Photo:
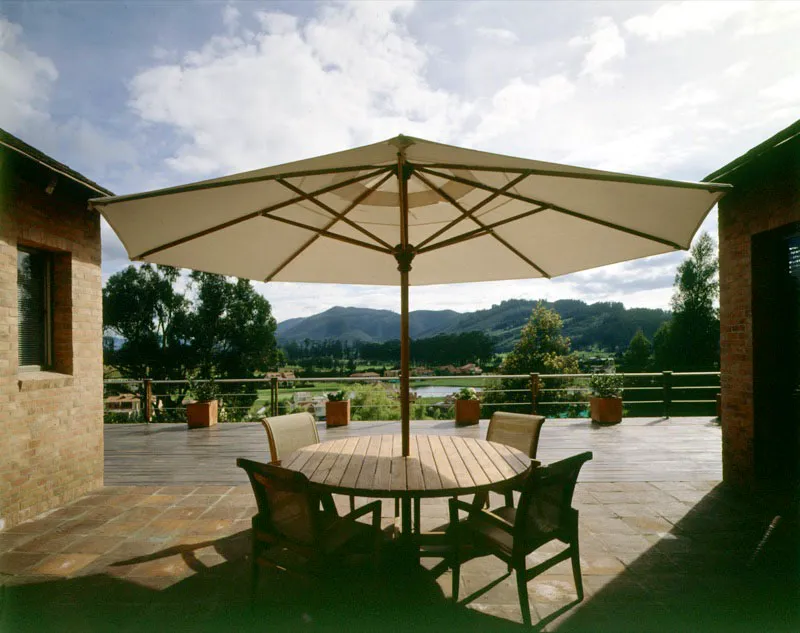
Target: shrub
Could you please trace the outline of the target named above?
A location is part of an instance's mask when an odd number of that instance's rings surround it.
[[[590,378],[589,385],[593,396],[601,398],[621,397],[623,389],[623,375],[615,373],[595,373]]]

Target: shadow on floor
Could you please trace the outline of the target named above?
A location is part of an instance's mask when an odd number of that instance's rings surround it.
[[[263,569],[256,603],[250,603],[249,561],[250,530],[229,537],[192,545],[179,545],[145,556],[119,562],[106,573],[63,580],[32,580],[29,584],[0,587],[0,630],[4,633],[51,631],[93,633],[146,631],[150,633],[188,631],[195,633],[222,631],[247,632],[317,630],[375,631],[379,630],[440,631],[457,628],[462,631],[519,631],[520,625],[466,608],[453,605],[443,594],[433,574],[417,564],[403,570],[385,569],[376,574],[368,568],[333,573],[323,581],[316,581]],[[139,579],[114,577],[114,570],[130,565],[171,557],[180,554],[194,574],[161,590],[156,587],[166,579],[155,576]],[[199,551],[211,546],[225,561],[207,568]]]
[[[548,627],[548,631],[570,632],[725,631],[800,631],[800,544],[797,527],[797,502],[779,502],[767,495],[742,498],[721,484],[706,495],[668,534],[653,534],[658,540],[649,550],[626,564],[626,570],[601,587],[594,587],[582,604]],[[779,512],[783,518],[758,551],[758,547],[774,517]]]

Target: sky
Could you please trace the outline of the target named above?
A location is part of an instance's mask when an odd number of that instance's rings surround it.
[[[0,5],[0,126],[118,194],[155,189],[315,156],[406,134],[435,141],[528,158],[679,180],[699,180],[796,120],[800,111],[800,2],[403,2],[278,2],[100,1],[21,2],[5,0]],[[668,308],[676,269],[686,253],[672,253],[553,279],[416,287],[411,289],[411,309],[481,310],[509,298],[620,301],[629,306]],[[338,305],[400,310],[397,288],[314,284],[256,283],[278,320],[313,314]],[[131,263],[113,231],[103,224],[103,280]],[[701,228],[717,235],[716,210]]]

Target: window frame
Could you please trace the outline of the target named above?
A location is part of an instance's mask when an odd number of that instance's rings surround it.
[[[51,370],[54,364],[53,353],[53,322],[54,318],[53,301],[53,279],[54,269],[52,252],[38,248],[18,244],[17,250],[35,256],[43,257],[44,265],[44,323],[43,342],[44,356],[42,364],[22,365],[19,347],[17,354],[17,364],[18,372],[34,372]],[[18,315],[17,326],[17,336],[19,341],[20,319]],[[19,271],[17,277],[17,287],[19,293]]]

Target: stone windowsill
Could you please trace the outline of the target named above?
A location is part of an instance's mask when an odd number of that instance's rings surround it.
[[[74,377],[70,375],[46,371],[33,371],[29,372],[21,372],[17,374],[18,379],[19,391],[22,392],[40,389],[48,389],[53,388],[68,387],[74,385]]]

